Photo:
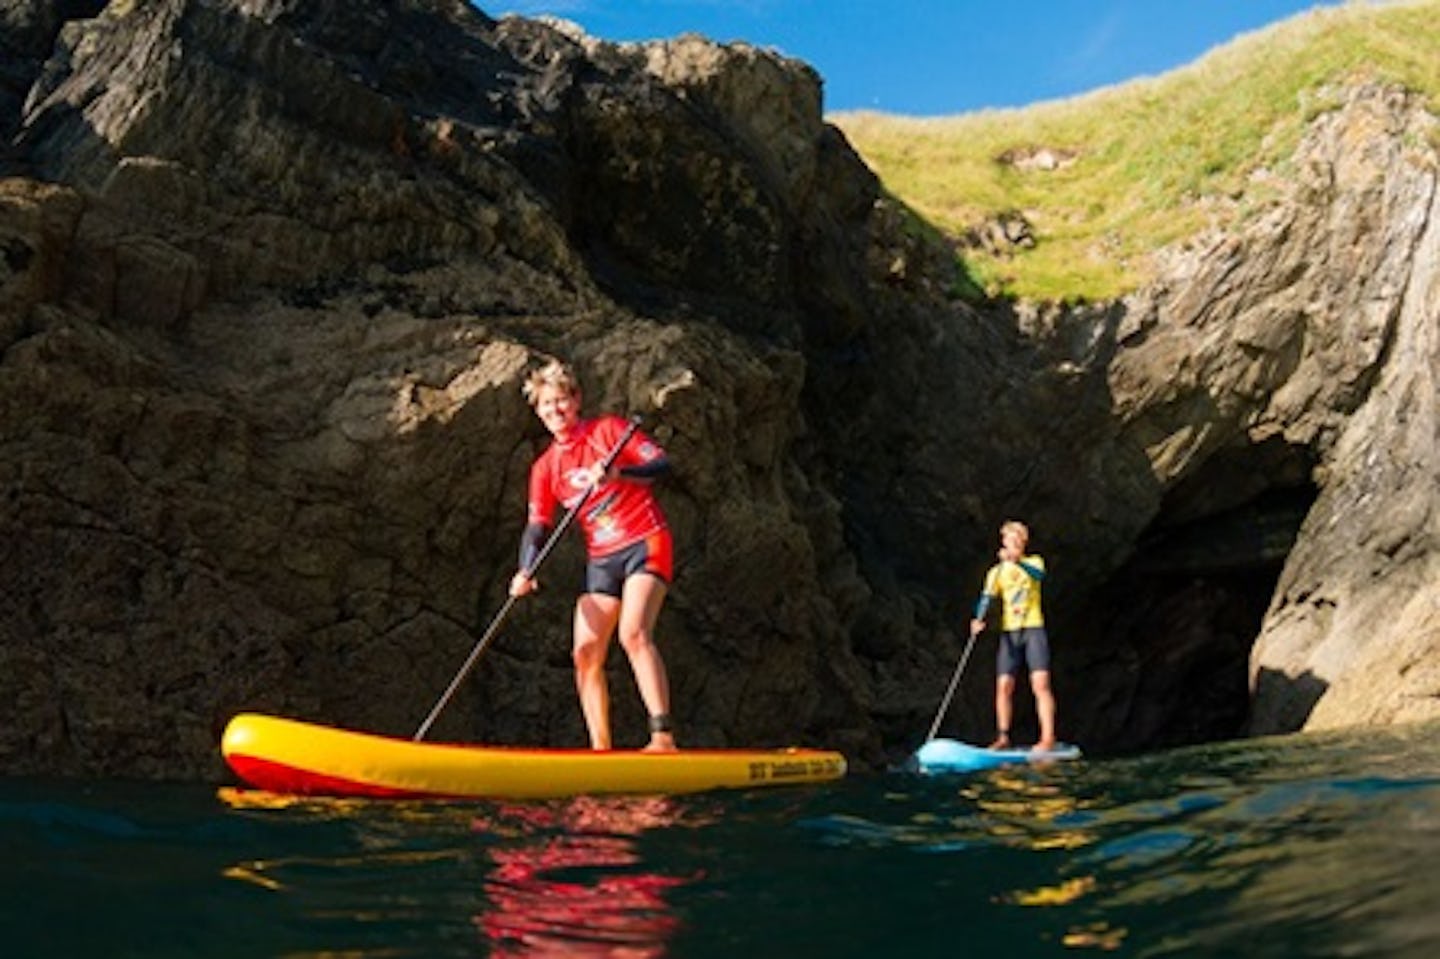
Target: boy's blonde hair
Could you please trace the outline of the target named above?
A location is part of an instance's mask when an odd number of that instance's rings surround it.
[[[579,395],[580,389],[578,380],[571,368],[561,361],[552,359],[544,365],[530,372],[522,385],[522,393],[529,404],[533,407],[538,401],[541,387],[550,386],[560,389],[570,395]]]
[[[1015,532],[1020,538],[1022,544],[1028,543],[1029,537],[1029,530],[1026,524],[1017,520],[1006,520],[999,529],[1002,536],[1008,532]]]

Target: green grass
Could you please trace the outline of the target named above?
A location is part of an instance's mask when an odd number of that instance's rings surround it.
[[[827,118],[842,130],[891,193],[952,240],[1007,211],[1019,211],[1032,225],[1036,245],[995,255],[974,248],[963,252],[964,268],[989,294],[1065,302],[1111,299],[1139,287],[1151,276],[1153,252],[1209,227],[1232,226],[1273,200],[1305,124],[1339,104],[1339,85],[1364,80],[1396,84],[1424,95],[1432,112],[1440,112],[1440,0],[1381,3],[1355,3],[1315,10],[1232,42],[1173,73],[1018,110],[990,111],[940,118],[915,118],[866,112],[833,114]],[[1071,151],[1075,162],[1049,171],[1021,168],[998,159],[1008,151],[1041,147]]]

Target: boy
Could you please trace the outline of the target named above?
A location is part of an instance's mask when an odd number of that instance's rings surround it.
[[[1048,751],[1055,748],[1055,701],[1050,682],[1050,653],[1041,608],[1041,585],[1046,574],[1043,557],[1024,553],[1030,533],[1023,522],[1008,520],[1000,528],[1001,547],[997,553],[999,562],[988,571],[971,623],[972,638],[985,630],[987,615],[992,599],[1001,602],[1001,632],[997,654],[997,680],[995,704],[998,736],[991,745],[992,750],[1009,748],[1015,684],[1022,668],[1028,668],[1040,726],[1040,736],[1034,751]]]

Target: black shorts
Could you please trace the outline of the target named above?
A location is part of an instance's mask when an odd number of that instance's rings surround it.
[[[662,529],[630,545],[600,557],[592,557],[586,565],[584,592],[607,595],[617,598],[622,597],[624,581],[638,572],[650,573],[669,585],[673,577],[673,553],[672,540],[668,529]]]
[[[1046,629],[1042,627],[1028,627],[1001,633],[997,653],[997,675],[1017,676],[1023,667],[1032,672],[1048,671],[1050,667],[1050,653]]]

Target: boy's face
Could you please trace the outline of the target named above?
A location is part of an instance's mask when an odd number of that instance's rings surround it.
[[[1005,553],[1015,558],[1022,556],[1026,542],[1024,537],[1017,530],[1006,530],[1001,532],[1000,537],[1002,549]]]

